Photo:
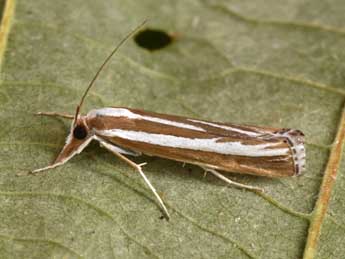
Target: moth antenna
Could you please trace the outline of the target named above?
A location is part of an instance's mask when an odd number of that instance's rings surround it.
[[[87,94],[91,88],[98,77],[100,73],[111,58],[126,41],[130,38],[141,28],[147,23],[147,20],[144,20],[144,21],[131,31],[121,40],[107,57],[100,67],[99,68],[91,81],[85,91],[81,99],[81,100],[76,109],[76,112],[74,118],[74,124],[76,123],[78,115],[79,115],[81,108],[82,105]]]

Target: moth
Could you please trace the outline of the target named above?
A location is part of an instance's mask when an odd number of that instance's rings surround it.
[[[85,98],[100,72],[114,54],[126,40],[132,36],[147,21],[145,21],[122,40],[105,60],[96,73],[83,95],[74,115],[52,112],[41,112],[37,115],[56,116],[73,120],[70,131],[65,144],[58,156],[51,165],[31,171],[32,175],[64,164],[77,154],[83,151],[92,140],[98,141],[100,145],[127,163],[138,171],[157,199],[167,219],[170,217],[167,208],[157,192],[143,172],[142,168],[143,164],[137,164],[127,157],[131,156],[138,156],[142,154],[170,159],[199,166],[227,183],[253,190],[262,190],[259,188],[234,182],[217,171],[231,172],[270,177],[282,177],[299,175],[305,168],[305,159],[304,136],[302,132],[294,129],[276,128],[228,124],[157,113],[136,109],[121,107],[109,107],[92,110],[85,115],[81,115],[81,108]]]

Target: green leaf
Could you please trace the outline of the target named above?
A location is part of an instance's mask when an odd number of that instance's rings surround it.
[[[341,258],[345,253],[344,239],[345,235],[345,164],[340,165],[344,138],[344,118],[345,26],[343,1],[284,1],[268,0],[246,1],[239,0],[159,1],[87,1],[83,0],[63,1],[5,1],[0,2],[4,8],[0,38],[1,81],[0,86],[0,146],[0,258],[285,258]],[[139,157],[136,162],[148,162],[145,173],[164,198],[172,217],[170,222],[158,219],[161,214],[154,198],[137,173],[96,144],[92,144],[82,153],[63,166],[36,176],[17,176],[17,174],[49,164],[62,147],[69,129],[69,121],[33,116],[37,111],[53,111],[73,113],[85,88],[101,63],[115,45],[132,29],[148,17],[148,27],[163,30],[177,37],[167,48],[151,52],[139,47],[130,39],[103,72],[86,100],[83,111],[103,106],[125,106],[216,121],[301,129],[305,133],[307,142],[307,170],[303,176],[283,179],[274,179],[228,174],[231,179],[264,188],[266,194],[258,194],[226,186],[197,167],[147,156]]]

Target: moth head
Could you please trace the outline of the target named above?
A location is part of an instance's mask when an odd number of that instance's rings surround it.
[[[66,140],[66,142],[63,148],[54,162],[54,164],[57,163],[64,163],[75,155],[81,152],[89,143],[92,139],[92,135],[88,127],[84,116],[78,116],[76,120],[73,121],[71,127],[70,132]]]
[[[73,122],[71,126],[69,135],[66,140],[66,144],[70,142],[77,143],[82,143],[89,138],[90,138],[91,134],[91,132],[89,128],[87,123],[86,116],[78,116],[78,118]]]
[[[73,132],[72,130],[73,138],[80,140],[81,140],[85,139],[88,135],[88,130],[87,126],[83,123],[77,123],[74,127]]]

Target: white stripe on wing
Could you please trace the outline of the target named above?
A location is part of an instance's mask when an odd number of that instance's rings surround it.
[[[121,117],[125,117],[131,119],[145,120],[149,121],[163,124],[176,127],[189,129],[198,131],[207,132],[203,128],[192,125],[187,123],[183,123],[169,120],[160,118],[137,114],[127,109],[123,108],[101,108],[103,109],[98,109],[90,111],[87,116],[93,117],[102,116]]]
[[[261,133],[250,131],[243,130],[235,127],[227,126],[214,123],[203,121],[192,119],[188,119],[188,120],[193,122],[202,124],[218,128],[224,129],[230,131],[238,132],[238,133],[254,137],[262,135],[262,133]]]
[[[182,148],[186,149],[213,152],[221,154],[257,157],[268,156],[280,156],[287,155],[291,149],[288,148],[273,148],[279,143],[268,143],[252,145],[247,145],[238,141],[228,142],[217,142],[220,138],[203,139],[197,138],[190,138],[161,134],[142,132],[144,131],[136,131],[117,129],[111,129],[109,130],[95,130],[95,133],[101,136],[113,137],[117,137],[129,140],[147,143],[160,146],[176,148]]]

